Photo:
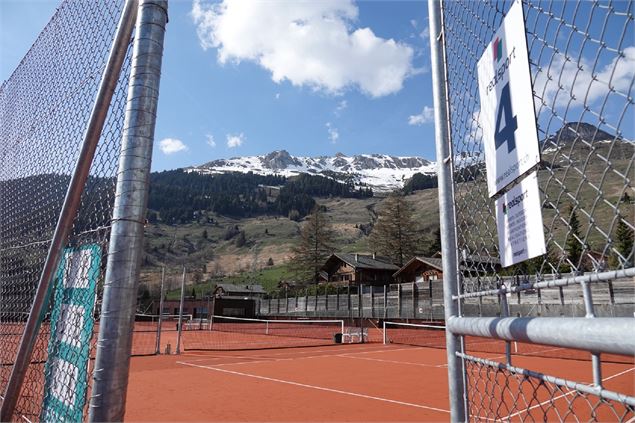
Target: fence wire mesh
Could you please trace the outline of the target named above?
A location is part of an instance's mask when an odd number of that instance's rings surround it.
[[[466,369],[471,418],[476,421],[598,421],[629,421],[635,415],[633,405],[626,402],[595,395],[576,389],[574,383],[565,384],[565,381],[549,381],[529,372],[511,371],[504,366],[491,363],[467,360]]]
[[[18,67],[0,89],[0,228],[0,396],[5,392],[54,230],[75,164],[121,13],[123,1],[83,1],[67,0],[61,4]],[[130,45],[85,188],[69,240],[55,276],[49,303],[40,317],[42,323],[16,408],[14,419],[76,421],[83,419],[89,387],[89,359],[94,353],[93,333],[97,333],[100,299],[114,197],[115,179],[124,119],[131,51]]]
[[[635,33],[632,1],[599,1],[581,2],[522,0],[541,161],[536,168],[541,199],[543,228],[530,228],[544,231],[547,254],[503,269],[501,265],[494,200],[488,193],[486,175],[477,64],[515,1],[477,1],[457,0],[442,2],[448,103],[454,163],[454,199],[458,254],[460,315],[466,317],[489,316],[632,316],[635,309],[635,292],[633,236],[635,225],[632,182],[635,152],[635,134],[633,88],[635,81]],[[474,420],[629,420],[634,410],[626,401],[612,401],[547,382],[543,377],[518,375],[505,369],[466,360],[466,385],[469,413]],[[580,276],[603,274],[614,270],[613,277],[593,280],[585,293]],[[560,281],[578,276],[578,280],[558,285],[536,285],[544,281]],[[503,285],[507,292],[504,302],[498,294]],[[594,309],[584,303],[588,297]]]

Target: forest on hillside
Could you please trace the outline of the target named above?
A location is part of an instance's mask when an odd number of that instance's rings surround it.
[[[291,178],[275,175],[259,175],[252,173],[232,173],[213,175],[207,175],[194,172],[187,172],[181,169],[151,173],[150,180],[148,220],[152,223],[159,221],[170,224],[192,222],[197,211],[210,211],[221,215],[239,218],[250,217],[267,214],[285,216],[295,219],[300,219],[308,214],[315,205],[313,196],[322,197],[336,196],[346,198],[359,198],[372,197],[373,193],[370,188],[356,188],[324,177],[304,174]]]

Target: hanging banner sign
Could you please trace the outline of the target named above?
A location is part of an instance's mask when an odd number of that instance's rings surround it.
[[[541,205],[538,184],[537,172],[533,172],[504,194],[495,201],[499,248],[502,266],[507,267],[525,260],[545,254],[546,250],[544,236]]]
[[[480,121],[482,127],[489,197],[492,197],[520,176],[540,162],[540,157],[530,73],[522,6],[521,2],[517,0],[510,9],[501,26],[496,33],[478,62],[478,77],[481,108]]]
[[[44,374],[45,384],[43,405],[40,416],[40,421],[55,421],[82,422],[88,389],[88,368],[90,356],[90,342],[93,335],[94,325],[93,311],[95,306],[97,286],[101,263],[101,250],[99,245],[91,244],[76,248],[65,249],[54,279],[53,304],[50,320],[50,338],[48,346],[48,354]]]

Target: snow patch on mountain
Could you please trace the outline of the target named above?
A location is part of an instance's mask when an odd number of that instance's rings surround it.
[[[293,156],[284,150],[280,150],[261,156],[236,157],[212,161],[199,166],[191,167],[184,170],[206,174],[219,174],[233,172],[247,173],[251,172],[262,175],[271,175],[275,174],[289,177],[296,176],[303,173],[323,176],[343,182],[351,183],[358,187],[365,186],[370,187],[379,192],[384,192],[402,188],[405,182],[416,173],[431,174],[436,174],[436,164],[421,157],[402,157],[377,154],[366,154],[349,156],[339,153],[334,156],[304,157]]]

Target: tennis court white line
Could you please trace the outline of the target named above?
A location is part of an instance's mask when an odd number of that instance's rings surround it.
[[[353,359],[365,360],[381,362],[399,364],[413,366],[429,367],[436,368],[441,367],[438,365],[419,363],[406,362],[402,361],[390,360],[373,358],[365,357],[356,357],[344,354],[340,355],[337,357],[341,357]]]
[[[222,350],[208,350],[211,354],[193,353],[195,352],[190,353],[186,352],[182,354],[185,356],[197,356],[204,357],[213,355],[215,357],[242,357],[238,355],[226,356],[220,356],[213,353],[218,352],[222,352]],[[293,354],[312,354],[318,352],[334,352],[333,348],[339,348],[338,346],[334,346],[329,349],[313,350],[307,350],[297,351]],[[365,351],[372,352],[377,351],[372,348],[366,347],[361,347],[353,351],[350,353],[355,353],[359,351]],[[287,351],[273,354],[268,354],[268,356],[288,355],[290,350],[294,348],[287,348]],[[350,344],[353,345],[365,345],[363,344]],[[297,347],[300,348],[311,348],[309,347]],[[241,356],[247,358],[252,356]],[[347,343],[342,345],[348,345]],[[255,349],[251,351],[257,351]]]
[[[381,361],[430,367],[443,367],[448,365],[430,365],[377,359],[373,359],[364,357],[355,357],[354,354],[365,354],[377,352],[384,352],[410,350],[414,348],[409,348],[405,349],[399,349],[377,350],[366,351],[337,354],[324,354],[312,356],[289,357],[283,358],[275,358],[259,360],[252,360],[240,362],[213,364],[215,366],[225,366],[251,364],[275,362],[280,361],[289,361],[309,359],[324,358],[340,357],[356,359],[363,359],[377,361]],[[188,360],[188,363],[194,363],[203,361],[207,361],[211,359],[230,358],[239,358],[250,359],[250,356],[216,356],[206,359]],[[252,358],[258,358],[256,355]]]
[[[340,394],[391,403],[401,405],[447,413],[451,411],[443,409],[417,404],[410,403],[373,396],[340,390],[295,382],[256,375],[212,367],[182,362],[176,362],[179,364],[194,367],[207,369],[230,374],[264,380],[312,389]]]
[[[332,357],[341,355],[341,353],[329,354],[310,356],[303,356],[280,358],[281,359],[272,358],[266,361],[266,356],[262,357],[257,355],[252,356],[246,355],[225,355],[211,354],[207,355],[201,354],[185,354],[182,356],[195,357],[208,357],[202,359],[188,360],[188,362],[192,363],[217,359],[235,358],[246,359],[255,359],[250,362],[262,362],[273,361],[288,360],[303,359],[325,357]],[[394,351],[400,351],[401,349],[388,350],[364,349],[359,349],[345,354],[361,354],[377,352]],[[305,353],[332,352],[335,350],[301,351],[297,353]],[[291,353],[287,352],[286,353],[272,354],[269,356],[288,355]],[[255,360],[259,358],[263,360]],[[240,364],[238,363],[230,363],[233,364]]]
[[[562,394],[551,399],[538,404],[521,411],[515,413],[507,416],[508,417],[503,420],[507,421],[511,418],[527,412],[535,408],[541,407],[541,406],[567,396],[575,394],[578,391],[573,390],[565,394]],[[610,380],[632,371],[635,370],[635,367],[634,367],[608,377],[602,379],[603,382]]]

